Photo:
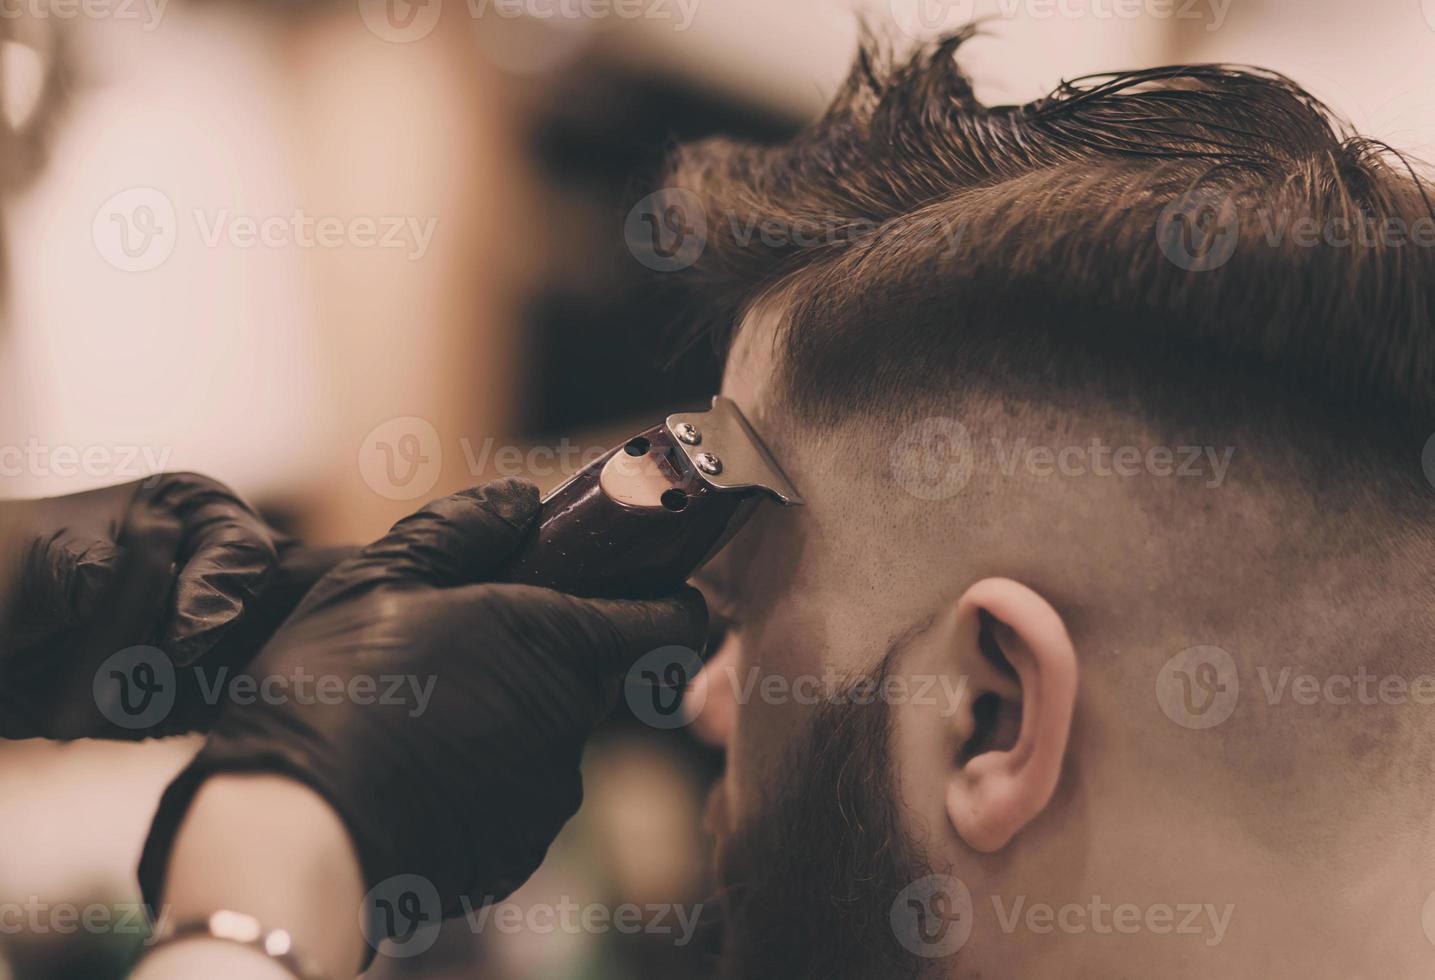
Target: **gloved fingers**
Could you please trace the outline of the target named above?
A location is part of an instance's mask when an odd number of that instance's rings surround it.
[[[224,633],[205,656],[205,661],[213,670],[226,665],[242,669],[275,633],[317,583],[336,567],[354,556],[359,549],[353,546],[311,547],[294,544],[280,545],[278,563],[262,594],[235,626]]]
[[[420,586],[444,588],[480,582],[500,568],[524,537],[540,506],[537,488],[526,480],[506,479],[472,488],[431,502],[421,510],[399,521],[387,535],[370,545],[318,584],[300,604],[299,613],[385,585]]]
[[[701,592],[688,586],[671,596],[652,600],[588,599],[527,585],[489,585],[474,587],[467,597],[455,597],[458,602],[471,601],[485,607],[484,618],[510,621],[509,632],[516,637],[534,636],[532,613],[541,609],[551,632],[565,639],[599,679],[625,673],[640,657],[662,647],[683,646],[700,656],[707,636],[708,611]]]
[[[261,605],[275,615],[280,622],[291,614],[300,601],[321,581],[335,569],[357,557],[362,549],[353,545],[315,547],[286,541],[278,547],[278,561],[273,578],[261,600]]]
[[[90,737],[137,739],[147,737],[164,718],[151,719],[131,710],[123,677],[128,671],[110,672],[107,679],[117,684],[102,683],[98,672],[118,652],[149,643],[156,623],[160,621],[170,598],[174,565],[180,547],[182,528],[177,516],[167,511],[145,506],[127,516],[128,524],[113,579],[99,600],[99,611],[73,641],[68,682],[54,686],[52,693],[57,699],[47,712],[48,736],[63,739]]]
[[[23,543],[19,598],[23,606],[17,619],[47,628],[78,625],[91,619],[114,581],[122,550],[109,540],[80,537],[65,531],[60,531]]]
[[[603,673],[612,674],[626,672],[637,659],[660,647],[682,646],[701,656],[708,632],[708,612],[704,596],[694,588],[686,587],[674,595],[658,600],[573,599],[589,619],[594,636],[602,639],[593,647],[598,666]]]
[[[139,508],[155,508],[174,514],[182,524],[183,534],[172,612],[161,636],[161,644],[177,663],[187,666],[201,658],[258,598],[273,575],[277,560],[273,531],[256,512],[225,487],[205,477],[193,474],[177,474],[166,477],[151,493],[141,489],[131,507],[121,536],[136,533],[133,519]]]

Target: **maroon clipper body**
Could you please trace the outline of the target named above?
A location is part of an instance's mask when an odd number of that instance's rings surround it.
[[[764,495],[785,505],[801,504],[798,492],[734,402],[719,395],[708,412],[674,414],[583,469],[544,499],[537,526],[509,567],[507,579],[585,596],[640,598],[672,593],[743,524]]]

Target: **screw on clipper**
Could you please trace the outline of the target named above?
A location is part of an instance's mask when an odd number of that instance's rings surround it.
[[[695,456],[693,460],[698,469],[709,476],[717,476],[723,472],[723,464],[720,458],[708,451]]]

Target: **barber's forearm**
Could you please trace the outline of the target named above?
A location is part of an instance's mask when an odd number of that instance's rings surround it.
[[[205,918],[217,910],[230,910],[254,917],[268,929],[288,930],[297,949],[314,961],[330,980],[346,980],[357,973],[363,961],[364,942],[359,926],[363,887],[361,870],[344,826],[327,802],[307,788],[282,776],[214,776],[200,789],[175,842],[161,909],[155,912],[176,925]],[[220,980],[234,977],[285,980],[290,975],[259,952],[221,941],[196,939],[174,943],[151,954],[133,974],[134,980],[191,980],[195,975]]]

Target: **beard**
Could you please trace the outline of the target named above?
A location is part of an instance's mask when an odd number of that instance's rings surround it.
[[[931,873],[922,851],[903,830],[890,751],[891,709],[880,697],[860,706],[848,698],[822,704],[782,770],[782,783],[756,815],[719,843],[718,875],[725,933],[718,974],[724,980],[916,980],[933,968],[933,961],[915,955],[899,941],[893,925],[893,905],[906,888]]]

